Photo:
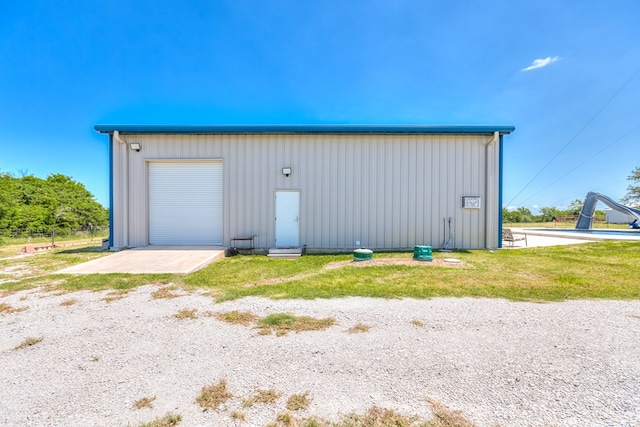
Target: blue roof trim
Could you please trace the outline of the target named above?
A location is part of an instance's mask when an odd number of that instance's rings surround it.
[[[498,188],[498,248],[502,248],[503,216],[503,212],[502,208],[503,204],[503,184],[504,180],[503,169],[504,160],[503,139],[501,135],[500,140],[499,150],[498,183],[499,181]]]
[[[515,130],[515,126],[486,126],[464,125],[339,125],[330,125],[95,125],[94,128],[97,132],[105,134],[112,134],[115,130],[125,134],[492,134],[498,131],[501,135],[510,134]]]
[[[109,240],[108,244],[110,249],[114,246],[114,213],[113,206],[114,208],[113,173],[113,136],[109,134],[109,237],[108,235]]]

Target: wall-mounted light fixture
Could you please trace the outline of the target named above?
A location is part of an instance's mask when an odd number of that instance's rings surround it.
[[[141,148],[141,144],[137,142],[133,142],[128,145],[130,145],[130,149],[137,152],[140,152]]]
[[[286,167],[282,169],[282,172],[285,177],[289,177],[292,172],[292,171],[291,167]]]

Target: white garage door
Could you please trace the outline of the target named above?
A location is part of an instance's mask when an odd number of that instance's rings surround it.
[[[223,241],[223,161],[204,161],[202,162],[150,162],[148,167],[149,197],[149,245],[221,245]]]

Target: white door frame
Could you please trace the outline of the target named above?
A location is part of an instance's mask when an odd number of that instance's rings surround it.
[[[275,247],[299,247],[300,245],[300,190],[275,190]]]

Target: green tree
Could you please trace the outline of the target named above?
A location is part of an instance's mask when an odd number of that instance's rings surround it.
[[[623,198],[621,199],[622,203],[636,205],[640,203],[640,167],[636,167],[632,172],[627,178],[631,183],[627,188],[627,192]]]
[[[583,205],[583,201],[579,199],[576,199],[570,203],[566,211],[567,215],[579,215],[582,210]]]
[[[507,208],[503,207],[502,210],[502,214],[503,222],[512,223],[517,223],[521,222],[521,215],[517,212],[508,210]]]
[[[0,229],[7,228],[12,219],[15,215],[15,212],[17,200],[17,189],[15,184],[15,180],[11,175],[4,173],[0,175]]]
[[[522,218],[522,222],[532,222],[534,217],[534,216],[531,211],[527,208],[523,207],[519,207],[516,211],[520,213]]]
[[[524,207],[519,207],[514,210],[508,210],[507,208],[503,208],[503,222],[518,223],[527,222],[531,222],[534,217],[530,210]]]
[[[51,230],[54,225],[57,232],[64,233],[72,230],[87,229],[97,226],[104,226],[108,224],[108,211],[95,200],[93,195],[80,183],[67,176],[60,174],[52,174],[45,180],[29,175],[18,178],[6,173],[0,175],[0,229]]]
[[[540,209],[540,214],[537,220],[541,222],[550,222],[557,218],[560,214],[560,211],[555,207],[544,207]]]

